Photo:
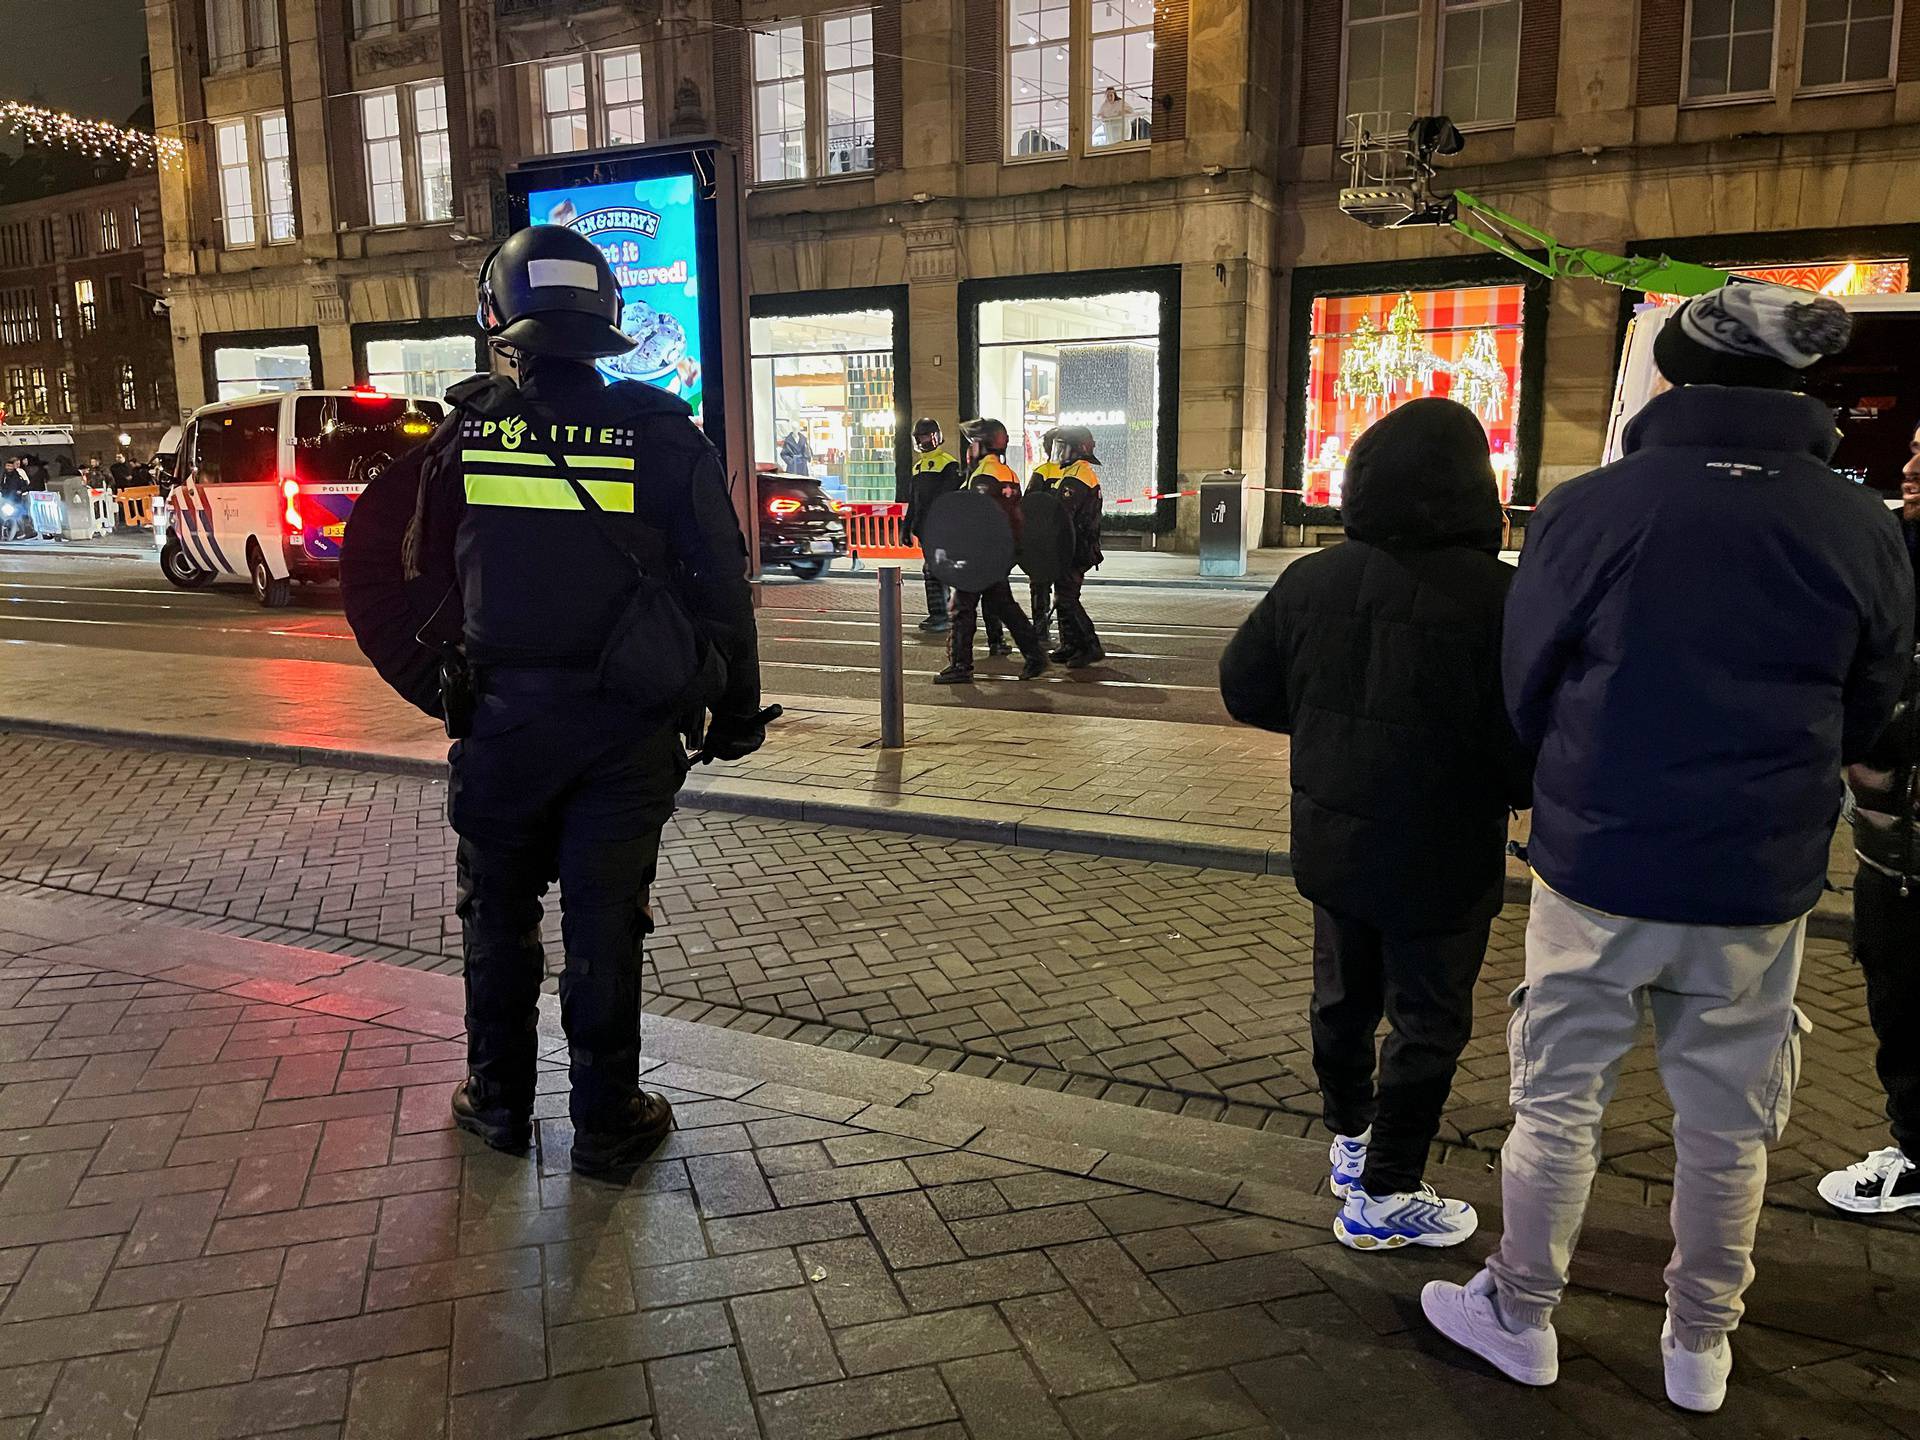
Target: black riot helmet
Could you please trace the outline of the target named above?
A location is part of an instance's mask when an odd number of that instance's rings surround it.
[[[483,265],[479,276],[477,317],[489,340],[525,353],[586,360],[626,353],[637,342],[621,331],[622,301],[618,284],[604,255],[591,240],[566,227],[548,224],[523,228],[498,246]]]
[[[1086,426],[1060,426],[1050,434],[1054,444],[1053,455],[1058,464],[1068,465],[1084,459],[1096,465],[1101,463],[1095,453],[1095,441],[1091,431]]]
[[[1009,443],[1008,431],[1000,420],[988,418],[974,418],[962,422],[960,430],[967,447],[967,460],[970,465],[976,463],[986,454],[1004,455]]]
[[[912,428],[912,437],[916,449],[922,453],[929,453],[939,447],[943,439],[943,432],[938,421],[930,417],[922,417],[916,420]]]

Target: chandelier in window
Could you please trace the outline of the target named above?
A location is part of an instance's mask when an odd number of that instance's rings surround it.
[[[1492,327],[1482,327],[1472,333],[1460,357],[1451,368],[1450,397],[1474,411],[1485,421],[1502,417],[1510,392],[1508,374],[1499,357],[1497,338]]]
[[[1357,401],[1370,409],[1397,393],[1426,385],[1442,363],[1423,340],[1419,315],[1410,292],[1401,294],[1390,313],[1385,331],[1376,328],[1370,318],[1363,315],[1346,341],[1335,387],[1336,397],[1344,401]]]

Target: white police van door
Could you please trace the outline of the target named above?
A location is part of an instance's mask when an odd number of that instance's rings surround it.
[[[195,562],[217,577],[248,579],[264,604],[286,604],[290,583],[279,522],[283,509],[279,486],[280,419],[285,397],[274,395],[218,407],[195,416],[187,442],[186,481],[169,496],[169,527]]]

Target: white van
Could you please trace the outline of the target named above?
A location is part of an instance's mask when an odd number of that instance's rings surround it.
[[[1847,349],[1838,356],[1821,358],[1806,370],[1805,392],[1832,405],[1842,438],[1832,463],[1837,472],[1880,493],[1893,506],[1899,503],[1901,469],[1910,458],[1910,440],[1920,420],[1920,366],[1912,360],[1920,351],[1920,293],[1834,297],[1852,314],[1853,332]],[[1642,303],[1630,319],[1618,374],[1603,463],[1621,458],[1626,426],[1651,397],[1667,387],[1653,364],[1654,337],[1677,305]]]
[[[218,579],[247,579],[261,604],[274,608],[290,603],[292,583],[335,579],[347,516],[366,483],[396,456],[426,439],[445,413],[440,402],[387,394],[365,387],[346,391],[300,391],[251,397],[202,407],[193,414],[180,441],[173,489],[155,512],[154,532],[163,573],[174,585],[191,590]]]

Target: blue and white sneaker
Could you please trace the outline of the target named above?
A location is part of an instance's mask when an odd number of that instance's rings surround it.
[[[1478,1213],[1467,1202],[1442,1198],[1426,1183],[1416,1191],[1373,1197],[1356,1187],[1351,1188],[1344,1206],[1334,1222],[1335,1237],[1344,1245],[1359,1250],[1397,1249],[1409,1245],[1447,1247],[1462,1243],[1477,1231]]]
[[[1330,1147],[1329,1155],[1331,1167],[1330,1190],[1334,1196],[1344,1200],[1359,1183],[1364,1171],[1371,1132],[1371,1125],[1357,1137],[1336,1135]]]

